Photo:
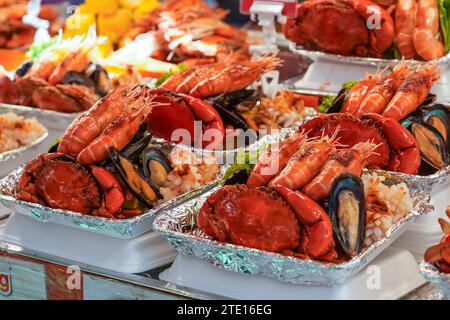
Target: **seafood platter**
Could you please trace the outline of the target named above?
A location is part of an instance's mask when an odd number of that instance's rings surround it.
[[[450,18],[447,0],[423,0],[419,1],[405,0],[391,1],[349,0],[337,1],[307,0],[297,5],[297,16],[288,20],[283,27],[283,33],[291,42],[291,50],[297,54],[311,58],[314,62],[305,76],[295,85],[302,88],[314,86],[326,88],[331,91],[338,89],[333,84],[340,80],[347,81],[364,76],[366,72],[374,72],[378,69],[396,64],[403,60],[414,65],[432,62],[438,65],[442,74],[441,80],[433,90],[448,102],[450,98],[447,90],[450,74],[449,60],[450,40],[448,22]]]
[[[0,249],[3,243],[43,257],[55,257],[128,279],[153,271],[161,288],[184,287],[228,298],[396,299],[425,284],[425,279],[446,290],[449,261],[449,223],[443,217],[450,181],[450,102],[436,87],[446,83],[449,26],[439,20],[422,22],[425,12],[438,12],[444,0],[414,0],[415,9],[407,9],[412,1],[326,0],[307,0],[297,5],[297,15],[288,19],[282,29],[295,53],[316,59],[302,81],[308,85],[299,89],[276,83],[276,92],[269,93],[263,84],[266,74],[279,71],[284,62],[278,51],[251,57],[251,47],[265,42],[254,38],[245,30],[225,22],[226,10],[208,6],[204,0],[167,1],[143,14],[141,5],[130,8],[128,1],[113,1],[118,13],[103,15],[93,1],[87,1],[69,18],[64,31],[38,47],[31,43],[28,61],[12,72],[0,70],[0,203],[13,213],[7,219],[0,218]],[[333,78],[326,89],[307,76],[334,75],[328,68],[340,68],[346,75]],[[362,24],[373,9],[381,12],[381,28],[372,31]],[[366,285],[375,266],[383,273],[382,290],[372,290]],[[418,18],[411,22],[409,10],[416,10]],[[72,28],[71,19],[81,21],[80,28]],[[420,272],[416,256],[424,257]],[[152,64],[157,67],[143,70],[141,66]],[[136,52],[136,59],[129,58],[130,50]],[[333,30],[338,16],[342,22]],[[338,38],[336,32],[347,33]]]

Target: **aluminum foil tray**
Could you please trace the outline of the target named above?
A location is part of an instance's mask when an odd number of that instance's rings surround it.
[[[434,284],[439,288],[443,295],[445,300],[450,300],[450,274],[445,274],[440,272],[437,268],[432,265],[428,263],[423,261],[420,265],[420,272],[424,278]]]
[[[295,54],[307,57],[311,59],[316,58],[321,58],[325,59],[339,63],[348,63],[357,65],[376,66],[390,66],[395,65],[401,62],[417,65],[427,63],[426,61],[412,60],[386,59],[366,57],[346,56],[336,54],[332,54],[319,51],[314,51],[305,49],[301,46],[291,42],[289,49]],[[441,68],[447,67],[450,63],[450,52],[448,54],[433,62]]]
[[[155,220],[153,227],[167,238],[174,248],[180,253],[185,255],[196,256],[224,269],[251,275],[264,275],[285,282],[310,286],[317,285],[332,286],[344,282],[355,275],[402,234],[414,220],[416,216],[429,213],[433,210],[433,206],[429,204],[429,193],[422,191],[422,183],[411,180],[407,180],[387,172],[383,175],[388,177],[387,182],[405,182],[408,186],[415,203],[411,212],[390,229],[385,237],[372,245],[357,256],[346,262],[338,264],[326,264],[314,261],[303,260],[274,253],[216,241],[206,236],[196,226],[196,216],[200,208],[210,194],[216,190],[218,186],[197,198],[191,200],[177,207],[162,211]]]
[[[33,218],[43,223],[48,222],[60,224],[69,227],[118,238],[129,239],[135,238],[142,234],[151,230],[153,222],[158,212],[163,209],[169,210],[171,208],[181,204],[215,187],[222,178],[226,170],[226,166],[221,166],[216,180],[196,190],[186,193],[171,200],[165,203],[148,210],[141,215],[130,219],[120,219],[114,220],[101,217],[96,217],[65,210],[49,208],[35,203],[17,200],[14,196],[14,190],[21,175],[24,167],[22,166],[0,180],[0,203],[14,212],[20,213]]]
[[[23,116],[28,117],[34,117],[42,124],[48,129],[52,129],[65,131],[67,128],[80,113],[66,113],[43,109],[26,106],[13,105],[0,103],[0,112],[6,112],[10,111]]]

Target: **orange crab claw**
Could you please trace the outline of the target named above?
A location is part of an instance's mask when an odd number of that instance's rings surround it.
[[[104,191],[105,195],[105,207],[108,212],[112,214],[118,213],[121,209],[124,202],[125,201],[121,185],[117,178],[109,171],[103,168],[94,165],[90,165],[91,172],[94,177],[98,183]]]
[[[335,244],[333,238],[333,229],[331,221],[323,208],[313,200],[300,192],[291,190],[283,186],[274,186],[273,189],[279,193],[285,201],[289,204],[304,227],[306,232],[302,238],[301,248],[309,256],[313,258],[324,256],[334,248]]]
[[[388,167],[388,170],[411,174],[416,174],[421,164],[420,152],[414,137],[408,130],[399,123],[393,119],[384,117],[381,115],[373,113],[364,114],[361,119],[370,119],[376,122],[380,126],[388,141],[389,145],[396,153],[391,157]]]

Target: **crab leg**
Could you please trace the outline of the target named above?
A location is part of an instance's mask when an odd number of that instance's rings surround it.
[[[108,212],[112,214],[119,212],[125,200],[124,197],[121,185],[115,176],[109,171],[103,168],[94,165],[90,165],[91,172],[94,177],[105,193],[105,207]]]

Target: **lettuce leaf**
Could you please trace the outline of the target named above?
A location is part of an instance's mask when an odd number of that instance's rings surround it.
[[[445,49],[446,53],[450,51],[450,0],[438,0],[439,11],[440,15],[440,23],[442,34],[443,36]]]
[[[321,113],[326,113],[331,106],[336,97],[337,96],[329,95],[325,95],[321,100],[321,102],[318,107],[318,111]]]
[[[174,74],[174,73],[182,71],[186,69],[187,69],[187,65],[183,63],[181,63],[177,65],[177,71],[170,71],[165,73],[157,79],[155,86],[158,87]]]
[[[226,181],[231,178],[237,173],[243,170],[250,172],[252,171],[255,164],[260,155],[269,147],[269,144],[262,144],[258,148],[251,151],[246,151],[242,149],[238,150],[235,160],[235,163],[229,166],[223,177],[222,181]]]
[[[53,45],[58,41],[58,36],[53,36],[49,41],[40,43],[34,43],[32,44],[27,52],[27,55],[34,61],[36,61],[44,50]]]

